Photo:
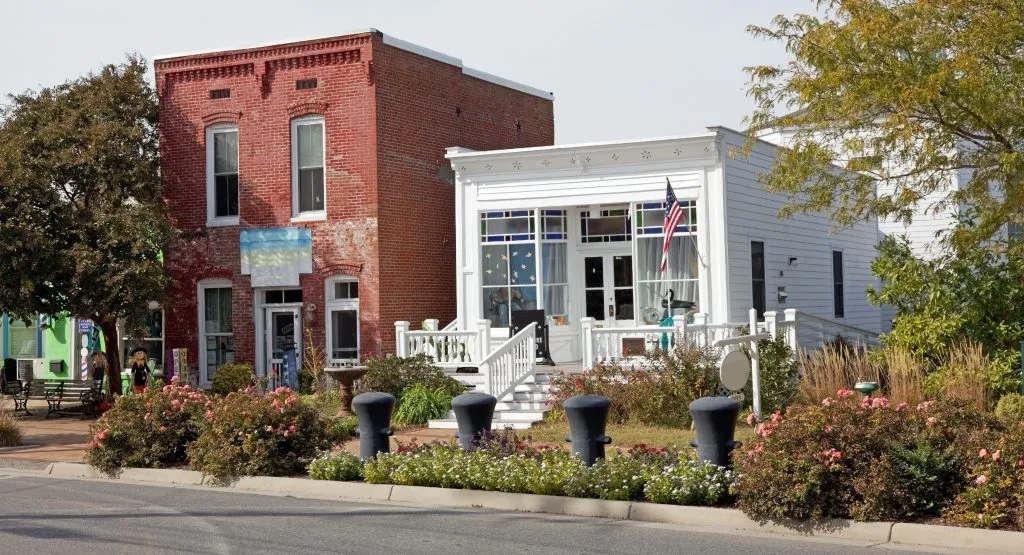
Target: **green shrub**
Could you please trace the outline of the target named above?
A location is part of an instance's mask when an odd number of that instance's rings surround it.
[[[326,428],[327,440],[330,445],[338,445],[344,443],[353,437],[358,426],[358,419],[355,417],[344,418],[328,417],[326,420]]]
[[[21,431],[15,419],[6,413],[0,413],[0,447],[13,447],[21,445],[22,439]]]
[[[566,494],[575,497],[593,498],[626,501],[643,499],[645,484],[652,469],[641,460],[620,455],[599,460],[591,467],[579,469],[566,485]]]
[[[453,397],[465,391],[465,385],[444,374],[442,369],[433,365],[430,359],[423,354],[412,357],[384,357],[372,358],[365,363],[369,371],[359,380],[358,392],[384,392],[399,398],[405,389],[416,384],[421,384],[432,390],[443,390]]]
[[[160,388],[150,388],[144,394],[119,397],[112,408],[91,425],[91,440],[86,455],[88,464],[107,474],[115,475],[124,467],[162,468],[186,463],[186,446],[198,437],[204,414],[209,414],[211,401],[205,394],[186,385],[176,383]]]
[[[359,457],[343,451],[335,454],[325,453],[310,462],[307,469],[311,479],[316,480],[349,481],[360,480],[363,476],[363,461]]]
[[[254,384],[254,376],[253,365],[246,363],[229,363],[220,367],[214,375],[211,386],[211,392],[217,395],[226,395],[232,392],[244,390]]]
[[[791,404],[796,397],[798,385],[797,374],[798,369],[792,348],[788,344],[784,337],[780,336],[773,339],[758,341],[759,369],[761,404],[762,413],[769,414],[783,409]],[[751,403],[753,398],[750,384],[744,389],[744,396],[747,403]]]
[[[998,402],[994,413],[1001,419],[1009,423],[1017,423],[1024,422],[1024,394],[1012,393],[1003,396]]]
[[[656,472],[651,472],[643,489],[643,496],[648,502],[668,504],[715,506],[730,499],[730,489],[733,483],[733,473],[725,468],[685,458]]]
[[[564,401],[574,396],[592,394],[605,396],[612,402],[608,421],[620,424],[632,421],[650,425],[688,427],[691,421],[688,409],[689,403],[700,397],[716,394],[720,386],[717,367],[717,354],[715,350],[678,347],[671,352],[659,351],[646,356],[643,370],[623,370],[618,364],[600,364],[581,374],[560,374],[552,378],[552,412],[561,414]]]
[[[759,519],[801,519],[854,518],[861,520],[913,519],[932,515],[951,502],[964,485],[960,468],[975,436],[998,424],[963,400],[923,403],[915,407],[902,404],[894,406],[885,398],[864,398],[858,401],[852,391],[840,389],[835,398],[826,398],[818,405],[793,405],[786,414],[776,413],[758,429],[759,437],[734,456],[737,470],[743,477],[738,485],[739,505],[746,514]]]
[[[982,443],[971,445],[978,450],[970,453],[968,459],[970,468],[967,474],[966,487],[946,510],[943,516],[954,523],[972,527],[989,528],[1014,528],[1024,531],[1024,424],[1016,423],[983,439]]]
[[[418,383],[403,390],[399,396],[393,420],[396,424],[411,425],[422,425],[433,419],[441,418],[450,410],[452,397],[450,393],[443,389],[430,389],[422,383]]]
[[[260,394],[251,389],[232,393],[220,399],[206,416],[198,439],[188,447],[188,458],[193,468],[213,478],[216,483],[227,483],[240,476],[287,476],[301,473],[308,462],[319,452],[328,447],[329,438],[325,422],[317,409],[302,402],[289,388],[279,388],[270,394]]]

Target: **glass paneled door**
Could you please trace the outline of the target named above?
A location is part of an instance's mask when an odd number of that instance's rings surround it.
[[[594,318],[598,326],[610,327],[617,326],[631,326],[634,322],[634,301],[632,256],[627,254],[603,254],[584,257],[585,316]]]
[[[286,351],[294,350],[296,365],[296,373],[301,369],[301,358],[302,346],[300,308],[265,308],[266,319],[265,334],[265,352],[268,358],[266,366],[269,370],[268,381],[268,386],[274,389],[288,382],[288,370],[286,364]],[[291,385],[297,388],[297,383]]]

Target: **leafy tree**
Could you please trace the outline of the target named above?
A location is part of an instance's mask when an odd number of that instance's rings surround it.
[[[1018,0],[816,0],[817,13],[775,18],[769,27],[749,27],[751,34],[783,44],[793,59],[784,65],[748,67],[756,108],[749,122],[753,132],[780,128],[796,129],[791,149],[780,152],[778,164],[763,177],[769,189],[790,194],[792,202],[783,213],[829,210],[835,221],[843,226],[876,215],[899,221],[911,221],[915,207],[944,212],[965,211],[976,225],[955,227],[949,239],[960,251],[983,245],[1008,222],[1024,224],[1024,103],[1024,4]],[[971,178],[959,190],[948,188],[955,171]],[[835,164],[852,171],[836,173]],[[925,200],[933,192],[941,201]]]
[[[993,364],[988,380],[991,390],[1000,394],[1016,391],[1019,386],[1019,347],[1024,338],[1024,259],[1016,249],[1001,255],[991,249],[977,249],[958,254],[948,253],[932,260],[916,259],[906,238],[887,237],[879,246],[879,256],[873,264],[873,270],[883,283],[879,289],[869,289],[868,296],[872,302],[890,304],[898,309],[891,332],[883,338],[886,345],[900,347],[919,357],[938,363],[954,344],[967,338],[984,346]]]
[[[64,314],[95,320],[105,335],[110,392],[121,393],[117,321],[123,318],[131,325],[141,321],[149,302],[162,300],[167,280],[160,257],[172,235],[161,194],[156,124],[158,111],[155,93],[146,80],[147,63],[139,57],[129,57],[122,65],[112,65],[65,84],[11,96],[0,110],[0,267],[0,311],[25,319],[37,313]]]

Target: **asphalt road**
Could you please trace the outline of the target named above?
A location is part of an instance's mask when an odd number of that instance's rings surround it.
[[[790,555],[810,553],[897,553],[876,548],[761,537],[723,535],[691,531],[676,527],[595,519],[475,510],[443,509],[361,503],[322,501],[201,489],[174,488],[101,481],[61,480],[0,469],[0,553],[34,554],[189,553],[201,554],[244,553],[443,553],[513,554],[518,553],[776,553]]]

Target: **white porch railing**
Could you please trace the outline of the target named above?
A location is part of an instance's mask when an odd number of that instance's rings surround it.
[[[482,320],[477,330],[462,330],[450,329],[438,330],[438,320],[425,320],[423,330],[410,331],[408,321],[395,322],[397,356],[408,357],[422,354],[432,358],[435,364],[443,368],[453,368],[474,366],[489,354],[490,332],[490,320]]]
[[[869,330],[832,321],[793,309],[786,309],[780,321],[776,312],[765,312],[763,321],[756,323],[756,330],[750,330],[750,322],[736,322],[711,324],[707,323],[707,314],[701,313],[694,314],[692,323],[687,324],[683,316],[673,317],[674,327],[648,326],[597,328],[593,318],[583,318],[581,322],[582,332],[581,336],[584,368],[589,369],[598,363],[617,363],[628,368],[642,366],[643,355],[659,350],[672,350],[683,337],[686,343],[693,346],[722,348],[724,353],[739,347],[742,342],[725,341],[740,337],[742,332],[751,335],[767,333],[770,337],[783,337],[792,348],[815,346],[840,336],[852,342],[866,344],[877,342],[878,334]]]
[[[532,323],[513,336],[500,347],[481,361],[479,365],[480,371],[487,377],[483,388],[485,392],[491,394],[500,402],[507,396],[511,396],[518,385],[522,383],[535,372],[536,364],[536,323]]]

